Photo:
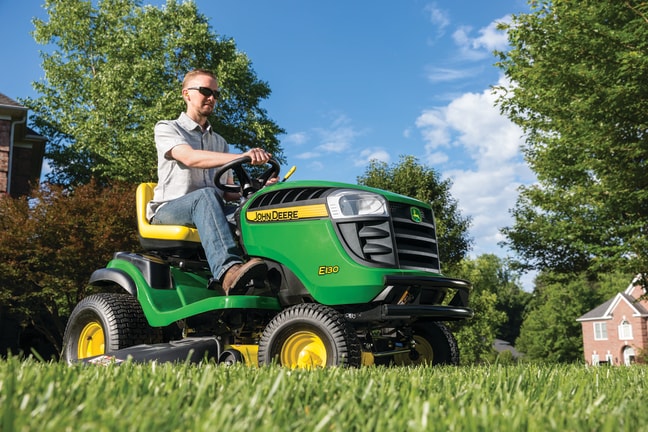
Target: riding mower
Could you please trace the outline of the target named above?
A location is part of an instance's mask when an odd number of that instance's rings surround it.
[[[266,185],[268,179],[279,174],[279,164],[273,160],[259,178],[253,178],[244,167],[251,159],[243,157],[221,167],[215,175],[215,186],[222,190],[241,193],[241,202],[233,216],[232,230],[247,258],[259,257],[268,264],[267,276],[262,280],[251,280],[244,295],[225,296],[218,290],[208,289],[211,277],[196,228],[183,226],[151,225],[145,215],[146,203],[152,198],[154,183],[142,183],[136,193],[138,227],[143,253],[117,252],[108,264],[91,275],[89,285],[96,292],[82,299],[72,312],[65,331],[62,356],[67,362],[176,361],[198,361],[208,359],[229,364],[240,362],[251,365],[277,364],[291,368],[374,365],[459,364],[459,353],[456,340],[444,322],[469,319],[474,315],[468,304],[471,283],[441,275],[435,223],[431,205],[396,193],[357,185],[319,181],[284,181]],[[220,178],[231,169],[239,184],[224,184]]]

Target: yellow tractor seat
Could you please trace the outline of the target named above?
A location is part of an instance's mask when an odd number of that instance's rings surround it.
[[[141,183],[138,187],[136,193],[136,200],[138,231],[142,247],[147,250],[169,251],[174,250],[194,250],[201,247],[199,234],[196,228],[179,225],[164,225],[150,224],[146,216],[146,208],[148,203],[153,197],[156,183]]]

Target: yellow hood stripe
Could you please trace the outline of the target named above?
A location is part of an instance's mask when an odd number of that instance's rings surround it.
[[[294,206],[290,207],[278,208],[263,210],[250,211],[246,212],[246,219],[251,222],[266,222],[285,221],[327,217],[328,215],[327,209],[325,204],[314,204],[312,205]]]

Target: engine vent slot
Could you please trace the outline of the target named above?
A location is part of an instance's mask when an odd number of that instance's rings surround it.
[[[280,190],[262,194],[251,203],[249,209],[253,210],[264,207],[286,204],[290,204],[316,200],[319,200],[329,188],[309,187],[303,188],[292,188]]]

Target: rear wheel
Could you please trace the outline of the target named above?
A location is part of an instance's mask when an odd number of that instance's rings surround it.
[[[284,310],[274,317],[264,330],[259,345],[259,364],[270,364],[274,362],[290,368],[302,368],[307,369],[333,366],[360,367],[361,357],[360,343],[354,330],[341,314],[333,309],[321,304],[306,303],[296,305]]]
[[[401,353],[393,355],[392,362],[396,365],[401,366],[426,364],[427,365],[459,365],[459,350],[456,340],[450,330],[444,324],[433,321],[425,321],[414,324],[413,329],[413,338],[415,345],[413,349],[408,353]]]
[[[96,356],[138,344],[159,342],[162,338],[148,324],[140,306],[136,299],[129,294],[100,293],[89,296],[80,301],[74,309],[69,319],[64,333],[62,358],[69,363],[86,358]]]

